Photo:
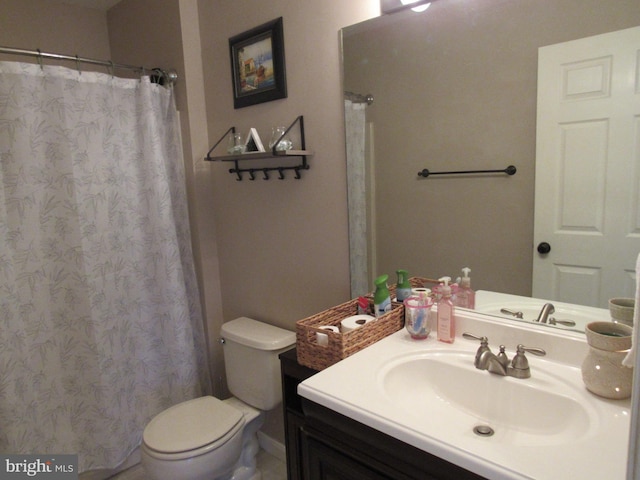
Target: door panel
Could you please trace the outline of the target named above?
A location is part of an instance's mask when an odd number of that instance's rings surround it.
[[[548,299],[606,308],[608,299],[614,296],[634,296],[635,289],[634,272],[636,258],[640,248],[640,82],[640,27],[541,48],[539,53],[537,138],[535,204],[534,247],[543,241],[552,245],[549,254],[534,253],[533,272],[533,296]]]

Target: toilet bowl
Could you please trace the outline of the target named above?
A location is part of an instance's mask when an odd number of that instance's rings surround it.
[[[149,480],[260,480],[261,475],[256,466],[256,458],[259,448],[256,433],[263,424],[265,412],[281,403],[281,387],[278,355],[295,344],[295,333],[243,317],[224,324],[222,328],[225,364],[229,389],[234,396],[223,401],[211,396],[207,396],[186,401],[173,406],[155,416],[144,429],[141,450],[142,465]]]

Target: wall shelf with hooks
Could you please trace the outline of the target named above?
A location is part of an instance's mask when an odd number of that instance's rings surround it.
[[[279,137],[271,149],[265,152],[248,152],[240,154],[232,154],[212,156],[212,153],[220,143],[232,133],[236,132],[235,127],[229,128],[207,153],[205,160],[210,161],[221,161],[234,162],[234,167],[229,169],[229,173],[237,175],[237,180],[242,182],[244,173],[248,174],[250,180],[256,180],[256,175],[261,175],[264,180],[269,180],[271,177],[271,173],[277,173],[279,179],[285,179],[285,171],[294,171],[294,179],[301,179],[301,170],[308,170],[309,166],[306,159],[314,153],[306,149],[305,141],[303,115],[296,118],[285,130],[283,134]],[[301,157],[301,163],[293,166],[289,165],[262,167],[252,167],[240,168],[239,162],[263,159],[277,159],[292,158],[294,157]],[[289,133],[296,124],[298,124],[301,149],[278,150],[278,145]]]

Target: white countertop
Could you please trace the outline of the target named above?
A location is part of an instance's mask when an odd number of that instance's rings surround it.
[[[421,341],[412,340],[406,331],[402,330],[309,378],[299,385],[298,392],[301,396],[443,459],[490,479],[521,479],[554,480],[564,479],[623,480],[626,475],[628,437],[630,418],[630,400],[615,401],[603,399],[588,392],[582,381],[580,365],[588,349],[583,333],[560,332],[537,325],[532,328],[519,322],[503,321],[484,315],[457,311],[456,342],[451,345],[436,341],[433,331],[428,339]],[[487,418],[479,418],[465,410],[448,417],[437,413],[438,403],[426,409],[430,401],[450,403],[435,392],[428,403],[398,402],[398,396],[384,391],[381,380],[392,365],[402,363],[403,358],[441,353],[464,362],[469,360],[470,370],[486,376],[487,391],[477,391],[478,402],[498,399],[499,408],[509,408],[509,398],[502,398],[495,391],[508,392],[507,384],[498,382],[526,382],[515,386],[543,389],[553,386],[554,392],[569,402],[556,405],[532,404],[532,418],[554,408],[566,410],[574,400],[585,408],[584,423],[576,427],[577,438],[567,438],[567,432],[558,432],[548,437],[525,429],[496,427],[495,435],[483,439],[471,431],[476,424],[487,423]],[[489,337],[490,346],[496,354],[500,344],[506,345],[510,359],[518,342],[530,347],[542,347],[548,352],[546,358],[527,355],[533,376],[525,380],[498,376],[473,368],[473,358],[479,342],[461,338],[464,331]]]

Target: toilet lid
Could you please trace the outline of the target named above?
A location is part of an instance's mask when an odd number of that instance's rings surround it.
[[[214,442],[224,436],[233,429],[243,418],[243,413],[212,396],[205,396],[175,405],[155,416],[144,429],[143,440],[146,445],[159,452],[168,453],[177,453],[197,449]]]

